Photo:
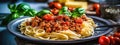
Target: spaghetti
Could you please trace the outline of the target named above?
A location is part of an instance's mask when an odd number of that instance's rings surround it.
[[[39,39],[46,40],[72,40],[79,39],[90,36],[94,34],[94,27],[96,26],[93,20],[93,19],[87,17],[87,16],[84,15],[78,18],[69,18],[68,16],[57,16],[53,17],[56,19],[49,21],[47,21],[42,18],[36,17],[38,16],[34,17],[33,17],[25,19],[26,20],[22,22],[19,27],[22,34],[26,35],[27,36]],[[82,19],[82,24],[81,22],[77,23],[76,20],[76,19],[80,19],[79,18]],[[57,20],[58,17],[63,17],[58,19]]]

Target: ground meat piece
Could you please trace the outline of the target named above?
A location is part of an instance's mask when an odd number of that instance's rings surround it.
[[[62,30],[61,26],[58,26],[57,28],[56,26],[56,30]]]
[[[39,21],[40,18],[36,16],[35,19],[37,21]]]
[[[49,26],[47,29],[46,27],[46,32],[50,33],[51,32],[51,28]]]
[[[45,24],[45,27],[50,27],[50,22],[49,22]]]
[[[86,15],[82,15],[81,18],[85,21],[87,21],[87,16]]]
[[[30,22],[27,21],[26,24],[28,27],[30,24]]]
[[[58,23],[52,24],[55,26],[53,27],[58,27],[59,26]]]
[[[52,31],[55,31],[57,29],[54,27],[53,26]]]
[[[80,32],[81,30],[82,29],[78,26],[75,27],[75,28],[77,32]]]
[[[50,21],[50,24],[53,25],[57,22],[54,21]]]
[[[71,26],[70,29],[71,30],[75,30],[75,27]]]
[[[70,25],[70,26],[75,27],[76,26],[75,22],[71,22]]]
[[[62,26],[62,30],[68,30],[70,28],[67,26]]]
[[[75,25],[80,27],[82,25],[79,23],[75,23]]]
[[[38,23],[36,21],[32,21],[34,22],[30,22],[32,23],[31,26],[33,27],[38,26]]]
[[[39,26],[40,29],[44,29],[44,27],[43,26]]]
[[[63,20],[63,16],[59,15],[61,16],[56,16],[55,19],[58,20]]]
[[[66,21],[70,21],[70,17],[66,16],[65,15],[63,20]]]
[[[40,22],[39,25],[40,26],[44,27],[45,26],[45,22]]]
[[[39,23],[40,22],[42,22],[42,19],[37,17],[38,18],[34,18],[37,19],[35,21]]]
[[[36,18],[32,18],[31,21],[34,21],[35,19]]]
[[[42,20],[46,23],[50,21],[44,20]]]

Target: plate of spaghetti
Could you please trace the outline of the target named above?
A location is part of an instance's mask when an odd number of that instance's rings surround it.
[[[82,38],[87,37],[93,35],[94,31],[95,25],[94,21],[90,18],[87,18],[87,16],[85,21],[84,19],[82,23],[81,18],[80,19],[78,18],[80,21],[79,23],[74,22],[78,20],[74,19],[71,19],[67,16],[58,16],[55,18],[62,17],[64,18],[62,19],[58,19],[57,21],[57,19],[49,21],[47,21],[41,18],[37,17],[28,18],[20,24],[19,28],[22,34],[26,35],[27,36],[39,39],[46,40],[73,40]]]
[[[104,35],[110,32],[113,28],[106,27],[102,28],[96,28],[97,25],[108,25],[112,24],[108,21],[104,19],[94,16],[86,16],[85,13],[80,13],[85,11],[81,8],[76,8],[78,9],[74,9],[76,10],[71,12],[73,12],[72,14],[68,12],[65,12],[65,10],[60,10],[61,11],[57,14],[54,14],[50,12],[51,13],[47,13],[43,15],[43,12],[42,14],[40,13],[37,15],[33,17],[22,17],[12,21],[8,24],[8,30],[13,34],[20,38],[30,41],[38,43],[64,43],[62,44],[67,43],[74,43],[83,42],[95,39],[102,35]],[[45,11],[40,11],[42,12],[46,11],[44,10]],[[64,9],[66,7],[62,8]],[[76,12],[77,11],[79,12]]]

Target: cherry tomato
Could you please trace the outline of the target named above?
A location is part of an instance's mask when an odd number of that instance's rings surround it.
[[[110,43],[110,39],[109,38],[105,36],[101,36],[99,39],[99,44],[102,45],[109,45]]]
[[[110,42],[111,45],[115,45],[115,41],[113,36],[109,36]]]
[[[113,36],[115,37],[119,37],[120,39],[120,33],[116,32],[115,32]]]
[[[100,5],[98,3],[94,3],[96,4],[93,4],[93,9],[94,9],[97,10],[95,9],[100,9]]]
[[[115,43],[115,45],[119,45],[120,43],[120,38],[116,37],[114,37]]]
[[[93,8],[96,12],[97,15],[100,16],[100,4],[96,3],[94,5],[93,3]]]
[[[59,10],[55,8],[50,10],[53,14],[57,15],[55,14],[58,14]]]
[[[43,16],[43,20],[44,19],[49,21],[54,19],[52,15],[51,14],[47,14]]]
[[[49,8],[54,8],[61,9],[62,7],[62,5],[60,3],[56,2],[50,2],[49,4]]]
[[[59,9],[63,8],[61,7],[63,6],[59,3],[54,3],[54,6]]]
[[[80,25],[83,21],[82,18],[79,18],[75,20],[76,23],[80,23]]]

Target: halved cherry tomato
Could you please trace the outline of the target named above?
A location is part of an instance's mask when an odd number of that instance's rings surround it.
[[[49,21],[54,19],[54,18],[51,14],[47,14],[43,16],[43,20],[44,19]]]
[[[50,10],[53,14],[57,15],[55,14],[58,14],[59,10],[55,8]]]
[[[99,39],[99,44],[102,45],[109,45],[110,43],[110,39],[109,38],[105,36],[101,36]]]
[[[83,21],[83,19],[81,18],[79,18],[75,20],[76,23],[80,23],[80,25]]]

